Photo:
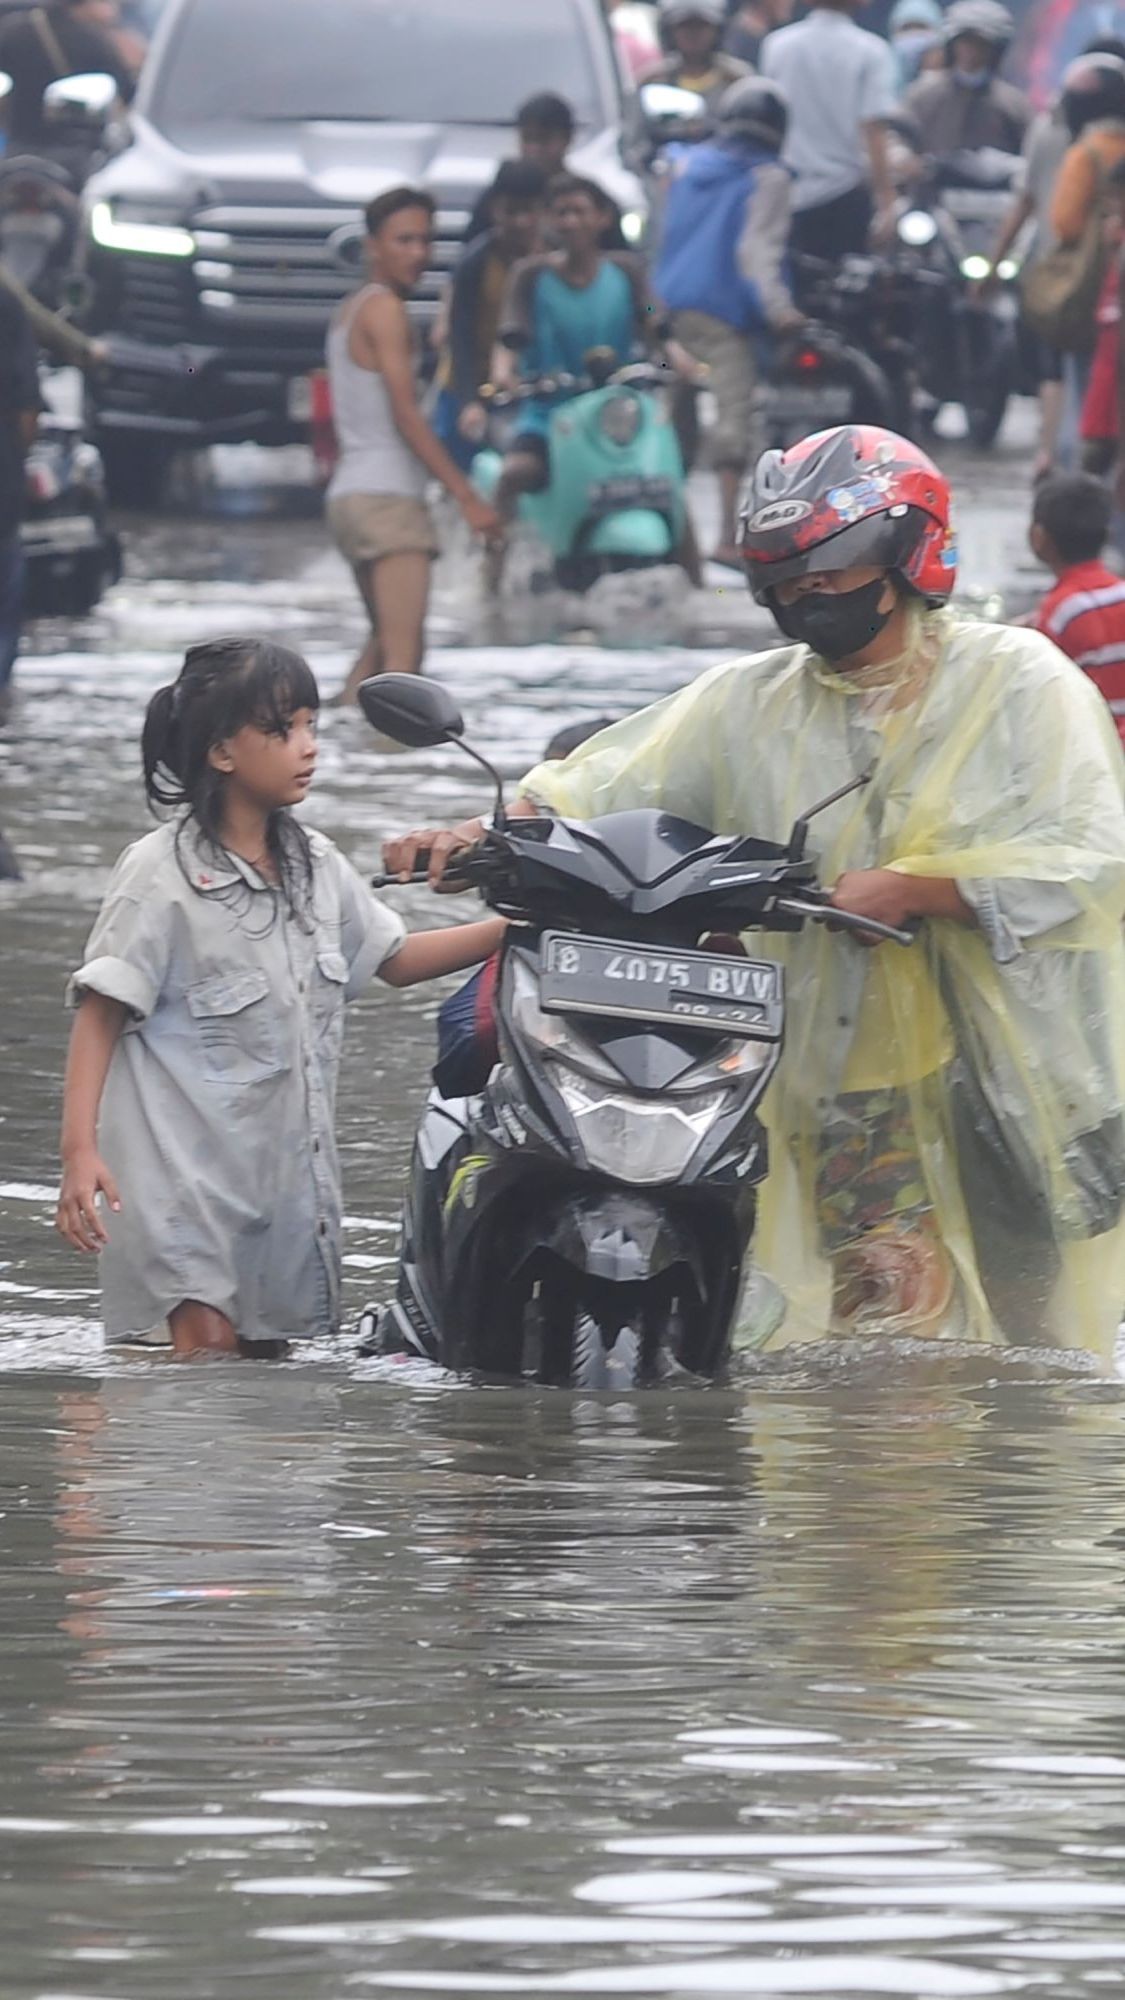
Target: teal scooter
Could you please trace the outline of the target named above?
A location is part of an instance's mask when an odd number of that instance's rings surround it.
[[[667,383],[665,375],[644,363],[618,367],[611,350],[594,350],[585,357],[586,378],[549,377],[491,397],[491,407],[499,419],[529,398],[566,392],[568,399],[552,413],[549,434],[551,481],[546,491],[521,498],[518,517],[530,526],[551,553],[557,582],[565,589],[584,592],[605,573],[689,561],[684,464],[664,398],[654,392]],[[487,447],[473,460],[472,479],[485,498],[494,498],[502,466],[501,451]]]

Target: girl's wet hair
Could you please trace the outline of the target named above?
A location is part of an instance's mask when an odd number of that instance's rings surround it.
[[[301,654],[267,639],[228,636],[189,648],[177,680],[157,691],[147,709],[142,738],[145,791],[152,811],[184,809],[217,852],[221,852],[223,776],[210,762],[210,751],[247,725],[284,738],[297,712],[320,709],[320,694],[313,672]],[[268,844],[288,906],[296,913],[306,911],[312,896],[312,855],[307,833],[289,811],[273,812],[268,825]]]

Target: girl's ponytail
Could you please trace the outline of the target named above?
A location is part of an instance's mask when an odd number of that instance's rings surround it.
[[[176,807],[186,802],[178,723],[181,698],[181,681],[160,688],[148,704],[142,734],[142,755],[146,796],[151,807]]]

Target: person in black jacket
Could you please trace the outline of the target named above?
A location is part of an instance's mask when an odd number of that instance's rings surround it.
[[[24,572],[21,525],[24,508],[26,456],[35,434],[40,406],[36,348],[28,319],[15,296],[0,288],[0,725],[8,719],[11,703],[11,680],[21,633]]]
[[[489,227],[469,244],[454,274],[450,293],[448,336],[439,373],[440,391],[434,414],[434,429],[458,463],[467,468],[485,436],[487,417],[479,392],[490,377],[492,356],[512,268],[539,249],[547,192],[547,178],[541,168],[523,159],[503,161],[488,194]]]

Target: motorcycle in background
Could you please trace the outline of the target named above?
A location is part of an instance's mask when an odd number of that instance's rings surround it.
[[[47,406],[26,463],[27,499],[21,532],[26,564],[25,607],[28,618],[49,616],[76,617],[87,615],[122,574],[121,541],[109,524],[104,469],[99,449],[86,438],[80,410],[66,407],[71,383],[59,372],[45,380]]]
[[[486,498],[493,498],[501,474],[503,434],[521,403],[565,391],[568,397],[551,414],[549,436],[551,477],[546,490],[521,498],[518,517],[532,529],[550,552],[555,579],[565,590],[585,592],[604,574],[674,564],[681,560],[687,522],[683,460],[664,397],[665,376],[646,363],[618,367],[612,351],[595,349],[585,357],[586,377],[546,377],[487,398],[493,415],[493,447],[476,454],[471,479]]]
[[[858,787],[851,784],[797,821],[786,844],[724,836],[650,808],[581,822],[549,817],[507,819],[496,773],[496,816],[481,845],[457,860],[458,875],[509,921],[497,982],[499,1062],[481,1095],[453,1100],[431,1093],[418,1128],[405,1208],[397,1289],[389,1309],[364,1315],[361,1352],[419,1355],[456,1370],[588,1390],[721,1377],[728,1359],[768,1156],[758,1109],[780,1057],[788,1002],[780,965],[746,955],[739,938],[748,928],[785,933],[825,921],[911,943],[913,937],[833,910],[806,845],[812,815]],[[374,728],[413,748],[452,743],[491,769],[467,744],[457,708],[442,687],[414,676],[384,675],[360,688],[361,706]]]
[[[794,288],[798,304],[806,315],[806,325],[779,343],[757,397],[757,430],[763,448],[784,448],[809,433],[843,423],[873,424],[910,437],[914,427],[916,279],[893,259],[851,254],[837,263],[808,257],[794,259]]]
[[[900,244],[928,285],[927,308],[917,324],[917,351],[923,410],[931,426],[943,403],[961,404],[970,440],[981,448],[991,447],[1000,431],[1011,395],[1020,388],[1022,375],[1019,337],[1018,258],[1007,259],[994,274],[990,262],[991,249],[1010,206],[1023,166],[1018,156],[983,147],[929,163],[897,225]]]

